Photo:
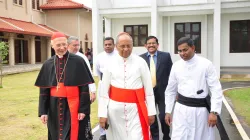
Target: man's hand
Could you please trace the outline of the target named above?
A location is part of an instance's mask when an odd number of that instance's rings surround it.
[[[166,112],[165,119],[166,124],[168,124],[170,126],[172,122],[172,118],[171,114],[167,113]]]
[[[152,116],[148,116],[149,120],[149,125],[152,125],[153,124],[155,120],[155,116],[154,115]]]
[[[91,92],[90,95],[90,100],[92,104],[94,102],[96,98],[96,94],[93,92]]]
[[[48,120],[48,116],[46,115],[41,115],[41,117],[40,118],[43,124],[46,124]]]
[[[105,130],[105,125],[107,122],[107,118],[100,117],[99,121],[99,125]]]
[[[216,115],[212,113],[210,113],[209,115],[208,122],[210,128],[210,126],[213,127],[216,125],[217,121],[217,115]]]
[[[83,120],[84,119],[86,115],[83,113],[78,113],[78,120]]]

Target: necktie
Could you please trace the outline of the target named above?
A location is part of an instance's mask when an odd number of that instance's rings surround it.
[[[154,59],[153,60],[154,55],[151,55],[150,60],[150,69],[152,82],[152,86],[155,87],[156,85],[156,68],[155,64]]]

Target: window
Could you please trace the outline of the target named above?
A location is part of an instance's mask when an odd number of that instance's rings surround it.
[[[22,0],[19,0],[19,5],[22,5]]]
[[[39,10],[40,10],[40,0],[32,0],[32,9]]]
[[[21,0],[13,0],[13,3],[18,5],[22,5],[23,3],[23,1]]]
[[[230,21],[230,53],[243,53],[250,52],[250,20],[240,20],[236,21]]]
[[[32,9],[36,9],[36,0],[32,0]]]
[[[189,37],[194,40],[194,42],[196,53],[201,53],[201,22],[192,22],[188,23],[175,23],[175,54],[177,54],[178,47],[177,46],[177,41],[182,37]]]
[[[124,32],[126,32],[131,35],[131,36],[133,40],[133,46],[144,46],[146,38],[147,38],[148,34],[148,25],[125,25],[124,28]]]

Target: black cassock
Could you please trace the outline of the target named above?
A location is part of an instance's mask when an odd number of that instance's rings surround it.
[[[95,83],[93,79],[87,65],[84,60],[80,57],[71,53],[67,52],[62,58],[58,58],[58,56],[54,55],[44,63],[42,67],[34,85],[40,87],[39,106],[39,117],[42,115],[48,115],[48,120],[47,124],[48,128],[48,140],[92,140],[92,137],[90,121],[90,97],[89,93],[88,84]],[[86,115],[84,119],[80,121],[75,120],[78,119],[76,115],[72,118],[73,111],[71,110],[75,110],[79,113],[83,113]],[[59,90],[56,90],[57,84],[58,79],[60,86]],[[67,96],[61,96],[61,94],[57,94],[58,91],[62,92]],[[76,92],[73,93],[69,88],[74,88]],[[72,102],[72,94],[75,101]],[[78,103],[76,106],[75,102],[76,100]],[[76,123],[71,122],[77,122],[77,126]]]

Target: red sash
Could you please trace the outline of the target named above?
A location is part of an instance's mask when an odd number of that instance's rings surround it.
[[[111,99],[115,101],[129,103],[135,103],[137,104],[138,112],[140,120],[141,125],[142,127],[142,131],[144,139],[145,140],[149,140],[149,125],[147,108],[145,102],[145,95],[144,88],[136,89],[125,89],[117,88],[113,86],[111,86],[110,89],[110,93],[109,95],[110,99]]]
[[[59,85],[58,92],[56,87],[51,88],[51,96],[58,97],[67,97],[69,107],[71,118],[71,123],[70,140],[78,140],[78,134],[79,122],[78,118],[79,102],[79,90],[78,86],[64,86],[64,83],[59,83]],[[62,131],[60,131],[60,135],[62,135]],[[61,117],[60,113],[59,116]],[[61,127],[61,124],[60,125]]]

